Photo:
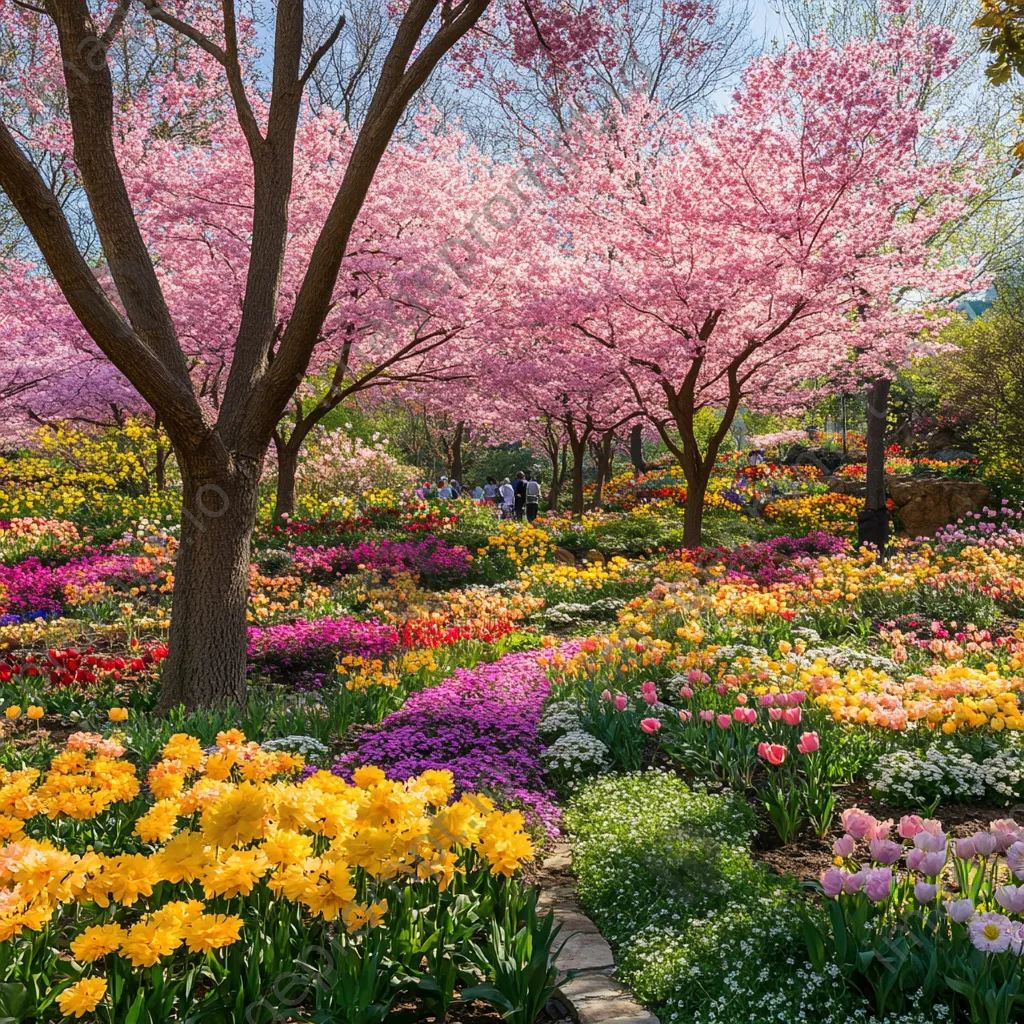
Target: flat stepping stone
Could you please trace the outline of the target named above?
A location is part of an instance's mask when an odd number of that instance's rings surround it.
[[[565,881],[571,869],[571,855],[567,844],[558,842],[544,860],[541,876],[542,890],[539,905],[546,910],[552,910],[561,929],[557,941],[561,946],[554,962],[561,978],[553,1000],[564,1005],[576,1024],[659,1024],[658,1017],[637,1003],[630,990],[613,976],[615,962],[611,947],[579,905],[575,895],[575,885]],[[545,875],[554,877],[548,886],[544,881]]]

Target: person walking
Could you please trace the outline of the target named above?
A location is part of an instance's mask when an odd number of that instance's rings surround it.
[[[525,513],[526,493],[527,485],[525,473],[521,471],[516,476],[515,483],[513,484],[514,500],[514,516],[517,521],[523,521]]]
[[[501,502],[499,491],[499,487],[496,480],[493,476],[488,476],[483,491],[484,499],[500,506]]]
[[[511,519],[513,515],[515,498],[514,489],[508,478],[505,478],[499,489],[500,507],[502,519]]]
[[[525,506],[526,519],[529,523],[533,523],[538,515],[541,490],[541,484],[535,473],[531,473],[530,478],[526,483]]]

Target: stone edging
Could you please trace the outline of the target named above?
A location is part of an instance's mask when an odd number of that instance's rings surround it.
[[[568,878],[571,866],[571,858],[567,844],[557,843],[544,861],[543,875],[556,877],[543,879],[540,903],[543,910],[552,909],[561,928],[557,941],[561,948],[555,960],[560,976],[573,971],[573,976],[561,983],[553,999],[565,1005],[576,1024],[659,1024],[659,1018],[636,1002],[630,990],[613,977],[615,964],[612,950],[595,925],[583,912],[575,896],[575,886]]]

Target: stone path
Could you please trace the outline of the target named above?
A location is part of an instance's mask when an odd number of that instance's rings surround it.
[[[569,849],[565,843],[558,843],[544,861],[541,883],[542,891],[540,902],[544,910],[553,909],[557,921],[562,926],[557,942],[563,944],[555,962],[562,977],[572,971],[572,976],[560,984],[554,999],[565,1005],[576,1024],[659,1024],[658,1018],[635,1001],[630,990],[614,978],[614,958],[611,948],[592,921],[584,914],[576,898]]]

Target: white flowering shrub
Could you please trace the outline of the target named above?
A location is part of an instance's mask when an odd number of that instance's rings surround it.
[[[328,758],[330,751],[327,746],[315,738],[307,735],[290,735],[267,740],[261,744],[262,749],[269,751],[284,751],[303,756],[307,762],[322,763]]]
[[[930,1024],[950,1019],[944,1012],[877,1019],[861,996],[845,983],[839,971],[816,973],[806,961],[801,913],[820,913],[815,902],[803,898],[793,882],[779,878],[753,860],[749,845],[756,827],[752,810],[741,797],[691,791],[680,778],[657,770],[627,775],[610,775],[587,782],[571,801],[565,817],[582,904],[616,950],[617,974],[665,1024],[843,1024]]]
[[[416,476],[414,469],[402,463],[388,452],[386,439],[374,432],[368,443],[339,429],[319,435],[305,447],[297,471],[297,484],[303,492],[315,498],[326,501],[339,496],[354,498],[372,489],[389,489],[397,493],[412,489]]]
[[[563,779],[576,779],[582,776],[595,774],[606,768],[611,760],[608,748],[603,742],[590,734],[580,729],[562,735],[546,748],[542,756],[542,760],[546,770],[559,776]]]
[[[1024,795],[1024,756],[1020,750],[1012,748],[998,751],[978,762],[964,751],[933,746],[924,751],[903,750],[884,755],[866,770],[873,792],[879,797],[897,805],[907,804],[920,808],[931,814],[943,803],[989,799],[999,803],[1008,804]]]

